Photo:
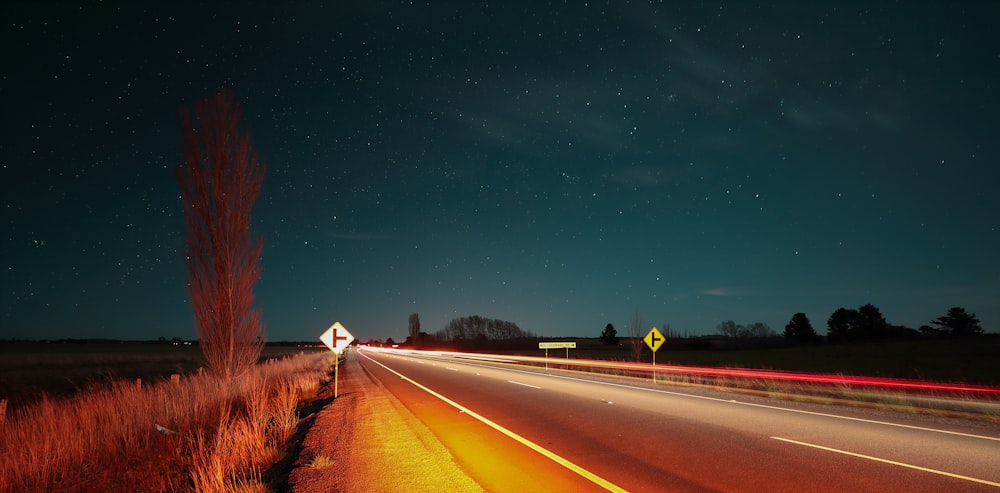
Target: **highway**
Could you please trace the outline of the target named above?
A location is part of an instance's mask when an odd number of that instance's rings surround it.
[[[814,492],[873,491],[1000,491],[1000,427],[962,423],[939,424],[933,420],[827,406],[805,405],[722,392],[716,392],[539,368],[516,367],[498,362],[453,357],[362,350],[358,359],[363,368],[380,382],[438,437],[472,478],[489,491],[765,491]]]

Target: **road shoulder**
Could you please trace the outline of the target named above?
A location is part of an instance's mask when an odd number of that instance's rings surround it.
[[[417,419],[379,382],[369,376],[358,362],[353,352],[348,352],[340,367],[339,396],[318,412],[306,436],[288,478],[290,491],[301,493],[368,491],[391,492],[478,492],[483,491],[455,462],[451,454],[423,424]],[[332,392],[332,381],[327,390]]]

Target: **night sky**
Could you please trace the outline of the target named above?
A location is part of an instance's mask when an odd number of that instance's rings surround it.
[[[0,158],[2,197],[0,339],[195,337],[186,291],[182,208],[173,169],[181,158],[179,112],[226,86],[244,105],[243,123],[268,171],[252,222],[266,240],[257,297],[270,340],[312,340],[338,319],[360,339],[406,338],[408,315],[419,312],[423,330],[434,333],[454,317],[476,315],[507,320],[541,336],[598,336],[609,321],[622,333],[637,309],[646,327],[667,325],[683,334],[711,334],[721,321],[763,322],[779,333],[795,312],[805,312],[821,335],[833,310],[873,303],[892,324],[920,327],[957,305],[977,314],[986,332],[1000,332],[1000,95],[999,2],[543,2],[361,2],[240,2],[218,6],[139,6],[146,2],[6,2],[0,9],[3,62],[0,81],[4,110]]]

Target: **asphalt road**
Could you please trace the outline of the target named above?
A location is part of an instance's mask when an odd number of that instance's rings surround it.
[[[489,491],[616,491],[893,492],[953,492],[1000,491],[1000,427],[956,422],[941,423],[923,418],[772,400],[739,395],[541,369],[507,367],[497,362],[363,350],[358,361],[435,434],[472,478]]]

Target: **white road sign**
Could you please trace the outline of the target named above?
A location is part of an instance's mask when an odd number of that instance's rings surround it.
[[[354,340],[354,336],[338,321],[332,325],[320,336],[320,340],[338,355]]]

